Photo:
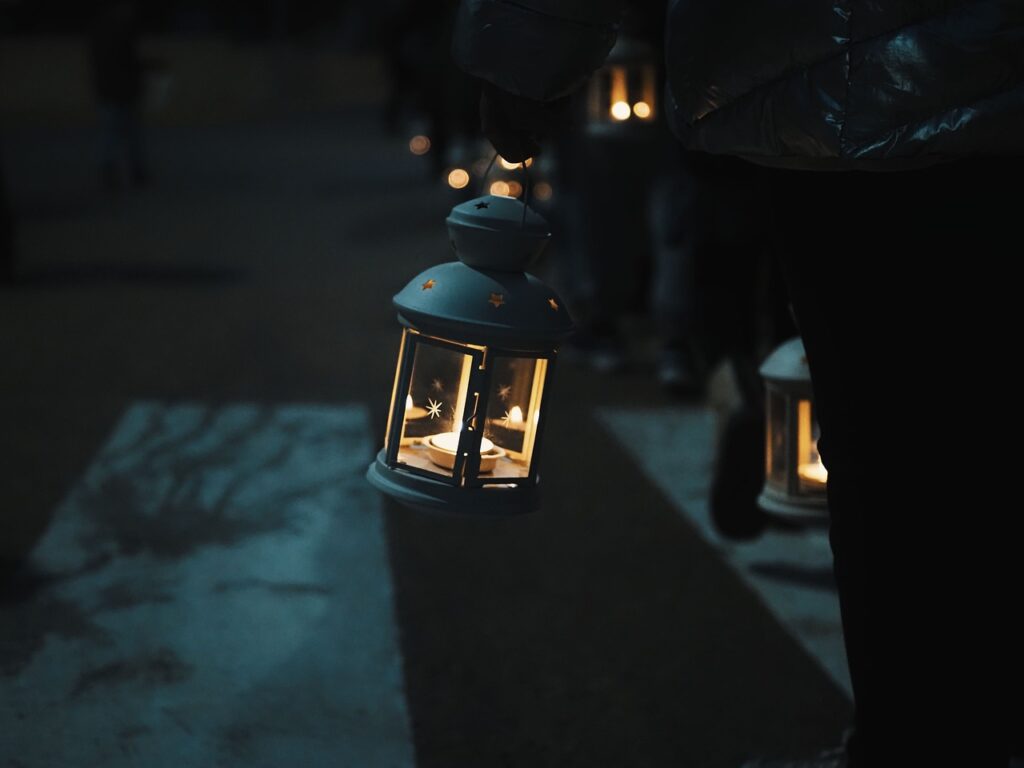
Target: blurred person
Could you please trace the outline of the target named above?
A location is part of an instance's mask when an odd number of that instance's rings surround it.
[[[135,4],[130,0],[111,0],[100,5],[93,29],[91,44],[91,59],[95,91],[100,111],[101,129],[101,179],[108,191],[117,192],[126,180],[136,186],[143,186],[149,179],[144,153],[141,108],[143,96],[145,66],[138,49],[137,14]]]
[[[697,339],[697,297],[693,277],[700,222],[694,215],[697,198],[696,181],[680,158],[661,109],[655,109],[653,120],[638,123],[635,119],[608,130],[593,113],[592,99],[603,96],[579,94],[570,107],[573,123],[581,129],[555,144],[560,174],[561,281],[579,327],[569,346],[599,372],[613,373],[628,366],[627,345],[621,330],[623,317],[636,310],[648,311],[656,322],[658,350],[655,365],[658,382],[672,393],[689,398],[702,393],[704,373],[697,361],[705,340]],[[619,31],[618,67],[634,68],[635,77],[641,66],[649,65],[656,81],[662,81],[663,0],[629,0]]]
[[[643,287],[655,246],[647,212],[656,197],[659,159],[649,143],[628,137],[580,135],[556,142],[559,199],[556,214],[560,246],[557,267],[559,282],[579,327],[566,349],[598,373],[613,374],[628,367],[628,351],[621,327],[624,316],[643,307]],[[582,104],[573,104],[574,122],[583,127]]]
[[[654,121],[640,125],[623,124],[620,130],[578,130],[554,144],[559,160],[561,269],[564,291],[580,327],[570,344],[599,372],[611,373],[627,366],[627,346],[620,329],[622,318],[634,309],[649,312],[656,328],[657,346],[655,370],[658,383],[669,393],[688,400],[702,395],[709,371],[724,357],[745,368],[757,367],[756,328],[769,324],[760,316],[768,298],[757,295],[766,285],[759,279],[766,268],[766,206],[746,177],[741,162],[715,159],[698,160],[682,150],[670,132],[662,109],[656,109]],[[618,31],[618,47],[626,46],[635,65],[647,50],[663,83],[664,0],[628,0]],[[573,124],[588,127],[590,94],[572,100]],[[751,404],[750,412],[759,410],[759,402]],[[762,467],[754,455],[755,470]]]
[[[1020,531],[1016,515],[1006,513],[1002,479],[1014,476],[1014,452],[995,448],[1020,427],[1013,403],[1015,366],[1010,351],[1015,285],[1004,276],[1004,248],[1016,242],[1013,199],[1002,189],[1021,167],[1024,148],[1024,2],[991,0],[954,4],[933,0],[787,4],[674,0],[668,7],[666,46],[669,103],[674,131],[689,151],[751,160],[750,180],[763,188],[775,219],[775,237],[809,360],[821,424],[820,452],[828,473],[831,539],[855,708],[855,727],[841,749],[809,760],[760,762],[755,765],[853,767],[940,765],[1005,768],[1021,726],[1021,653],[1013,641],[1022,581],[1011,569]],[[485,90],[484,123],[495,146],[512,161],[532,154],[551,123],[553,107],[598,68],[614,42],[621,7],[618,1],[462,0],[454,51],[464,68],[492,84]]]

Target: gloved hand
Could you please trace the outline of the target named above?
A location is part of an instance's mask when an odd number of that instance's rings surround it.
[[[489,83],[484,83],[480,106],[482,129],[484,134],[504,159],[514,163],[523,161],[540,153],[542,138],[561,132],[569,123],[569,96],[550,102],[542,102],[514,95],[499,89]]]

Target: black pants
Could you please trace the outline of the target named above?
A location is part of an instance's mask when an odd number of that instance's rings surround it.
[[[918,765],[1006,766],[1011,743],[1024,725],[1020,712],[1024,634],[1012,627],[1022,619],[1024,571],[1020,549],[1024,469],[1020,450],[1022,385],[1015,370],[1022,350],[1020,317],[1024,294],[1012,273],[1024,257],[1024,228],[1015,181],[1024,163],[984,161],[896,173],[770,173],[782,259],[809,360],[822,425],[821,452],[828,471],[832,546],[856,708],[856,733],[850,753],[855,766]]]

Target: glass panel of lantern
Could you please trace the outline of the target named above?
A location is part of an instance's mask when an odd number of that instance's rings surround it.
[[[496,356],[491,361],[492,371],[484,425],[484,446],[492,446],[500,453],[493,466],[485,466],[481,461],[481,473],[489,472],[494,480],[530,477],[540,418],[541,400],[548,368],[548,360],[543,358]]]
[[[826,497],[827,472],[818,453],[819,428],[815,413],[809,369],[801,339],[795,338],[781,344],[760,367],[766,390],[766,447],[765,484],[758,504],[768,512],[805,517],[822,515],[827,508]]]
[[[797,471],[800,494],[825,493],[827,472],[822,462],[817,448],[820,430],[814,411],[813,400],[803,399],[798,401],[797,436]]]
[[[403,340],[404,363],[412,368],[405,378],[408,383],[397,395],[392,406],[402,422],[399,444],[393,454],[393,460],[408,469],[453,478],[460,435],[465,419],[472,371],[479,366],[481,355],[480,349],[430,338],[407,330]]]
[[[472,485],[513,482],[532,476],[534,452],[539,443],[540,409],[550,361],[549,357],[519,356],[495,353],[486,364],[487,348],[428,337],[408,329],[404,333],[395,389],[386,447],[389,461],[415,474],[435,476]],[[474,440],[462,441],[463,427],[478,431],[481,422],[484,430],[477,449],[481,460],[478,467],[466,462],[465,452]],[[392,423],[401,420],[398,444],[391,447]],[[486,379],[487,397],[482,401],[478,386]],[[482,404],[485,414],[482,422],[476,418]]]

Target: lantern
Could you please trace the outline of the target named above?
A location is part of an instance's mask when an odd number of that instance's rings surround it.
[[[649,45],[633,39],[621,37],[610,52],[604,67],[594,74],[587,88],[588,132],[597,135],[644,135],[648,127],[655,124],[657,115],[658,70],[654,51]]]
[[[393,298],[403,330],[384,445],[366,476],[377,489],[408,505],[484,515],[533,511],[539,506],[539,458],[557,346],[572,333],[573,323],[560,297],[547,285],[524,271],[542,252],[551,234],[545,220],[516,199],[490,195],[454,206],[446,222],[457,261],[438,265],[421,273]]]
[[[820,517],[827,513],[826,484],[827,472],[821,461],[817,448],[819,429],[815,413],[810,375],[803,343],[798,337],[781,344],[766,360],[760,370],[766,389],[766,481],[758,502],[765,511],[788,516],[809,518]]]

